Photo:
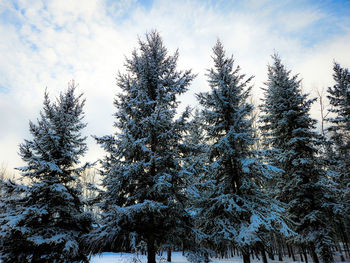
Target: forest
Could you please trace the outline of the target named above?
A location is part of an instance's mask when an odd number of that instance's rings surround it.
[[[150,31],[140,38],[138,47],[126,59],[116,78],[117,92],[114,102],[114,133],[100,137],[91,135],[106,153],[93,163],[82,163],[81,159],[88,150],[86,140],[82,133],[87,124],[84,119],[85,96],[77,93],[74,81],[54,100],[45,91],[42,108],[37,119],[29,123],[30,137],[19,145],[19,155],[27,165],[15,168],[20,172],[20,179],[9,179],[5,169],[0,169],[0,257],[1,263],[36,262],[89,262],[92,255],[104,252],[130,252],[147,254],[147,263],[155,263],[157,252],[167,251],[167,260],[171,262],[171,252],[182,252],[189,262],[209,262],[215,258],[241,257],[243,263],[249,263],[253,257],[261,257],[263,263],[273,260],[283,261],[285,256],[299,262],[329,263],[350,259],[350,71],[342,65],[333,62],[334,85],[327,88],[327,94],[316,99],[303,92],[300,77],[285,66],[278,53],[272,54],[263,90],[263,98],[256,108],[252,103],[252,76],[243,71],[230,54],[226,54],[223,43],[218,39],[211,51],[212,64],[206,75],[209,91],[196,94],[199,107],[189,107],[179,113],[179,96],[187,93],[196,75],[190,70],[178,70],[179,51],[169,54],[158,31]],[[310,116],[311,106],[316,103],[321,104],[321,120],[317,121]],[[329,106],[323,103],[327,98]]]

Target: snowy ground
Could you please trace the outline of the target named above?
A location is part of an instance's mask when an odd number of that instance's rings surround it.
[[[90,262],[93,263],[146,263],[147,261],[146,256],[126,253],[104,253],[101,255],[97,255],[93,256]],[[172,263],[187,263],[186,257],[183,257],[181,252],[172,253]],[[238,257],[227,259],[213,259],[212,262],[215,263],[241,263],[242,259]],[[157,256],[157,262],[166,263],[166,253],[161,257]],[[255,259],[251,259],[251,263],[260,263],[263,261]],[[290,263],[288,262],[293,262],[292,259],[286,259],[282,262]],[[273,261],[268,259],[268,262],[281,262],[279,261]],[[301,263],[298,260],[293,263]],[[309,258],[309,263],[311,263],[311,261]]]

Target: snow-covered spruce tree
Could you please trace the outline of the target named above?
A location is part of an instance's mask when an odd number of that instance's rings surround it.
[[[196,207],[196,203],[211,189],[208,189],[206,179],[206,171],[208,160],[208,146],[205,139],[205,132],[201,120],[201,112],[197,107],[193,112],[191,121],[188,124],[186,135],[184,137],[184,142],[188,151],[184,160],[183,166],[189,174],[186,178],[184,187],[187,196],[186,209],[189,211],[192,218],[192,222],[196,221],[198,207]],[[188,260],[192,262],[201,262],[207,260],[210,253],[207,248],[202,247],[199,241],[201,238],[201,233],[196,231],[195,237],[196,241],[192,245],[192,249],[185,254]]]
[[[308,99],[306,94],[302,94],[301,85],[297,75],[292,76],[281,62],[279,57],[276,53],[273,57],[273,64],[268,67],[268,79],[265,84],[263,104],[261,106],[262,115],[261,119],[263,135],[267,161],[281,170],[277,173],[273,187],[276,198],[286,204],[287,216],[296,223],[294,230],[298,235],[291,240],[296,244],[308,248],[314,261],[318,263],[318,253],[324,262],[333,262],[333,257],[331,248],[333,244],[330,224],[332,219],[333,201],[333,196],[331,188],[332,183],[327,177],[325,172],[322,168],[321,158],[318,154],[322,140],[321,136],[314,131],[316,122],[309,114],[310,108],[315,99]]]
[[[88,258],[81,245],[80,238],[83,233],[87,233],[91,227],[91,215],[83,212],[83,204],[81,200],[81,190],[74,186],[85,166],[79,167],[79,159],[87,150],[85,139],[81,134],[81,130],[87,125],[83,121],[83,108],[85,100],[80,99],[82,95],[76,96],[74,83],[68,87],[66,92],[60,94],[56,102],[52,104],[45,92],[44,106],[36,125],[30,121],[30,132],[33,138],[24,142],[20,146],[20,155],[27,166],[20,168],[22,178],[29,182],[25,192],[21,194],[14,211],[10,208],[10,213],[6,220],[6,224],[2,226],[3,244],[1,248],[1,259],[3,263],[12,262],[88,262]]]
[[[328,98],[331,106],[330,110],[332,117],[327,119],[331,126],[327,129],[332,145],[332,153],[330,156],[332,159],[332,168],[337,172],[339,177],[338,179],[341,190],[341,202],[343,206],[342,208],[343,214],[348,215],[350,214],[350,150],[350,73],[347,68],[342,68],[338,63],[334,63],[333,71],[334,70],[333,77],[336,83],[333,87],[328,87]]]
[[[207,145],[205,141],[205,137],[202,123],[201,122],[200,110],[197,107],[192,115],[192,120],[189,122],[187,132],[184,138],[184,141],[188,149],[188,153],[185,160],[184,165],[191,175],[187,177],[186,187],[189,201],[189,206],[191,206],[193,200],[199,197],[199,192],[201,189],[204,178],[205,170],[207,162]]]
[[[280,209],[277,203],[271,200],[261,187],[268,178],[268,169],[258,162],[256,152],[252,147],[255,141],[251,117],[252,105],[247,102],[251,88],[249,83],[253,77],[245,79],[244,75],[240,74],[240,67],[234,67],[234,61],[232,57],[226,57],[223,46],[219,40],[213,48],[214,68],[210,69],[208,75],[211,90],[197,95],[200,104],[203,108],[201,120],[204,127],[206,139],[208,144],[208,165],[206,173],[207,189],[197,203],[196,217],[197,227],[204,235],[201,241],[202,245],[218,253],[222,253],[233,247],[242,251],[244,263],[250,262],[250,251],[261,246],[264,231],[270,231],[277,227],[288,229],[280,216]]]
[[[340,202],[340,206],[337,226],[342,240],[344,240],[347,244],[349,242],[350,208],[350,131],[350,73],[348,69],[341,67],[338,63],[334,63],[333,71],[334,69],[333,77],[335,81],[335,85],[328,88],[328,97],[331,108],[329,110],[331,117],[326,119],[326,120],[330,125],[327,130],[329,137],[328,160],[329,158],[331,170],[337,174],[338,190],[338,199]]]
[[[18,211],[17,207],[21,206],[23,199],[23,195],[27,189],[27,186],[18,184],[8,179],[0,182],[1,193],[0,206],[0,258],[3,258],[5,253],[8,246],[11,245],[11,253],[19,255],[14,258],[9,258],[7,262],[29,262],[26,259],[26,254],[22,252],[26,249],[25,240],[18,238],[18,234],[14,231],[12,232],[12,236],[10,236],[8,222],[18,219]]]
[[[102,195],[103,202],[100,208],[104,211],[102,215],[103,226],[90,236],[96,236],[93,249],[95,251],[105,246],[113,250],[128,249],[138,250],[147,245],[148,263],[155,263],[156,250],[163,245],[184,246],[185,237],[191,231],[190,218],[185,209],[186,197],[183,186],[186,173],[181,166],[183,162],[183,149],[182,136],[186,129],[186,119],[190,113],[186,111],[175,121],[175,116],[178,105],[177,96],[185,92],[188,86],[194,77],[190,71],[180,72],[176,70],[178,52],[169,57],[158,32],[154,31],[146,34],[146,41],[139,40],[139,51],[135,50],[131,58],[126,60],[127,74],[118,74],[117,85],[122,91],[116,99],[114,103],[117,109],[115,126],[119,129],[115,135],[97,138],[98,143],[105,149],[108,154],[102,162],[103,185],[106,191]]]

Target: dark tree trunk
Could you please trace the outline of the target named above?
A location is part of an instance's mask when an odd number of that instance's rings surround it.
[[[296,262],[296,259],[294,253],[293,246],[289,246],[291,256],[294,262],[295,260]]]
[[[304,261],[302,253],[302,250],[299,246],[299,250],[300,260],[301,262],[305,262]]]
[[[347,256],[348,258],[350,255],[349,248],[348,244],[349,240],[347,232],[345,231],[346,227],[346,226],[345,222],[342,222],[341,224],[340,222],[340,226],[341,238],[343,242],[343,245],[345,253]]]
[[[282,243],[281,239],[277,238],[279,239],[276,239],[276,244],[278,252],[278,259],[279,261],[283,261],[282,251],[283,247],[283,243]]]
[[[170,262],[171,262],[171,248],[168,248],[167,251],[167,261]]]
[[[345,259],[343,253],[340,254],[341,262],[345,262]]]
[[[287,246],[288,257],[291,258],[291,254],[290,247],[289,245],[285,245]]]
[[[345,236],[341,235],[343,237],[341,237],[343,245],[344,251],[346,256],[349,257],[349,253],[347,248],[347,244],[344,239],[344,237]]]
[[[243,251],[242,250],[243,259],[243,263],[250,263],[250,257],[249,252]]]
[[[312,247],[310,249],[311,256],[313,260],[314,263],[319,263],[319,260],[317,255],[315,251],[315,249],[316,248]]]
[[[282,253],[281,248],[279,245],[278,252],[278,259],[279,261],[283,261]]]
[[[274,260],[274,256],[272,248],[270,247],[267,252],[268,252],[268,255],[271,260]]]
[[[264,247],[263,249],[262,247],[261,252],[263,263],[268,263],[265,251]]]
[[[308,263],[308,259],[306,249],[302,248],[304,258],[305,262],[306,263]]]
[[[154,242],[155,243],[153,238],[150,238],[147,243],[147,263],[156,263],[156,251],[155,246]]]
[[[340,255],[340,258],[343,263],[345,260],[341,247],[337,241],[337,249]]]

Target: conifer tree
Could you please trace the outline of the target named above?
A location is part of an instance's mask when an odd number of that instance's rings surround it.
[[[208,148],[205,139],[205,131],[203,130],[203,126],[201,122],[201,112],[197,107],[193,112],[191,121],[189,122],[186,134],[184,138],[184,142],[188,151],[185,157],[183,166],[186,170],[188,174],[187,179],[185,182],[185,187],[187,198],[186,209],[191,212],[192,222],[196,222],[197,210],[196,204],[206,192],[212,190],[207,187],[205,180],[208,157],[207,152]],[[201,234],[196,229],[196,234],[193,236],[196,238],[196,242],[192,244],[191,250],[186,252],[187,259],[192,262],[202,262],[208,259],[210,252],[207,248],[202,247],[199,241],[201,238]]]
[[[10,249],[12,254],[19,254],[15,257],[11,257],[7,258],[5,262],[29,262],[26,258],[26,254],[22,252],[26,249],[25,240],[18,238],[18,235],[14,230],[12,236],[8,228],[8,223],[18,218],[18,214],[19,210],[17,208],[22,205],[23,195],[26,191],[27,187],[21,184],[17,184],[11,180],[5,179],[0,181],[1,196],[0,203],[0,257],[4,257],[1,253],[6,253],[7,248],[11,245]]]
[[[186,129],[186,122],[189,112],[185,112],[176,120],[175,116],[178,105],[177,96],[184,93],[194,77],[190,70],[183,72],[177,70],[178,51],[173,56],[169,55],[158,32],[154,31],[146,34],[146,41],[139,40],[139,51],[135,50],[130,58],[126,60],[127,74],[118,74],[117,85],[122,91],[115,100],[114,104],[117,108],[115,125],[118,129],[115,135],[96,138],[108,154],[102,162],[103,185],[106,190],[102,195],[103,225],[96,233],[97,237],[94,250],[106,245],[112,249],[128,249],[139,250],[146,244],[149,263],[155,263],[155,254],[158,248],[163,245],[184,246],[185,237],[191,231],[190,216],[185,210],[186,196],[184,189],[184,181],[187,173],[182,169],[184,144],[182,136]]]
[[[308,99],[306,94],[302,94],[301,85],[297,75],[291,77],[291,72],[286,69],[276,53],[273,57],[273,64],[268,67],[268,79],[266,83],[265,95],[261,109],[263,115],[261,119],[267,161],[280,169],[276,176],[273,187],[277,199],[287,205],[286,212],[290,219],[296,223],[294,229],[297,234],[292,240],[295,244],[302,246],[310,251],[314,262],[318,262],[317,254],[320,254],[324,262],[333,262],[333,255],[331,249],[333,244],[331,228],[329,227],[332,217],[334,200],[331,188],[332,183],[322,168],[323,164],[319,155],[320,146],[323,141],[320,135],[315,130],[316,120],[312,119],[309,114],[310,108],[315,99]]]
[[[4,218],[5,222],[1,227],[3,242],[0,253],[2,262],[6,263],[11,262],[88,262],[88,258],[80,242],[81,235],[88,232],[91,227],[91,215],[83,212],[83,204],[81,200],[81,190],[75,186],[80,174],[86,167],[80,165],[79,159],[87,150],[85,139],[81,134],[82,129],[87,125],[82,121],[83,117],[83,108],[85,100],[80,99],[82,95],[76,96],[74,82],[60,95],[55,103],[51,103],[47,93],[45,93],[44,106],[37,123],[30,122],[30,132],[33,138],[25,141],[20,146],[20,156],[27,165],[18,169],[22,172],[21,177],[29,182],[22,193],[15,195],[17,199],[13,209],[9,209]],[[20,193],[20,189],[14,185],[14,192]]]
[[[193,200],[197,198],[201,189],[201,185],[203,181],[207,162],[207,145],[205,141],[205,137],[202,123],[201,122],[201,112],[197,107],[192,115],[192,119],[189,123],[186,135],[184,139],[185,144],[188,149],[188,153],[186,157],[184,165],[190,173],[190,175],[186,184],[189,197],[189,206],[192,206]]]
[[[334,63],[333,71],[334,70],[333,77],[336,83],[333,87],[328,88],[328,97],[331,107],[329,110],[333,117],[326,119],[330,123],[330,127],[327,130],[330,136],[333,151],[332,152],[333,169],[338,173],[339,177],[338,179],[342,190],[342,196],[340,197],[343,205],[343,211],[345,215],[349,215],[350,211],[350,193],[349,189],[350,179],[350,73],[347,68],[342,68],[338,63]]]
[[[329,109],[330,117],[325,120],[330,124],[327,130],[329,137],[328,158],[330,161],[330,169],[335,172],[337,176],[338,198],[340,202],[340,209],[338,209],[338,222],[337,226],[343,241],[347,243],[349,242],[350,207],[350,192],[349,188],[350,184],[350,73],[348,69],[341,67],[338,63],[334,63],[333,69],[334,71],[333,77],[335,81],[335,85],[328,88],[328,97],[331,108]]]
[[[253,106],[248,103],[251,88],[249,84],[253,77],[246,78],[240,72],[239,66],[235,67],[233,57],[226,57],[223,46],[219,40],[213,48],[214,68],[210,69],[208,75],[211,90],[197,95],[199,102],[203,109],[201,121],[204,127],[206,139],[208,146],[208,166],[206,170],[206,182],[208,190],[204,191],[202,198],[197,202],[197,226],[204,235],[201,241],[204,246],[216,252],[224,252],[233,247],[242,251],[244,263],[250,262],[250,251],[263,242],[261,238],[264,231],[270,231],[277,227],[287,232],[288,228],[280,217],[280,209],[277,203],[271,200],[261,187],[268,178],[268,169],[257,160],[257,152],[252,149],[255,141],[252,125],[251,113]]]

